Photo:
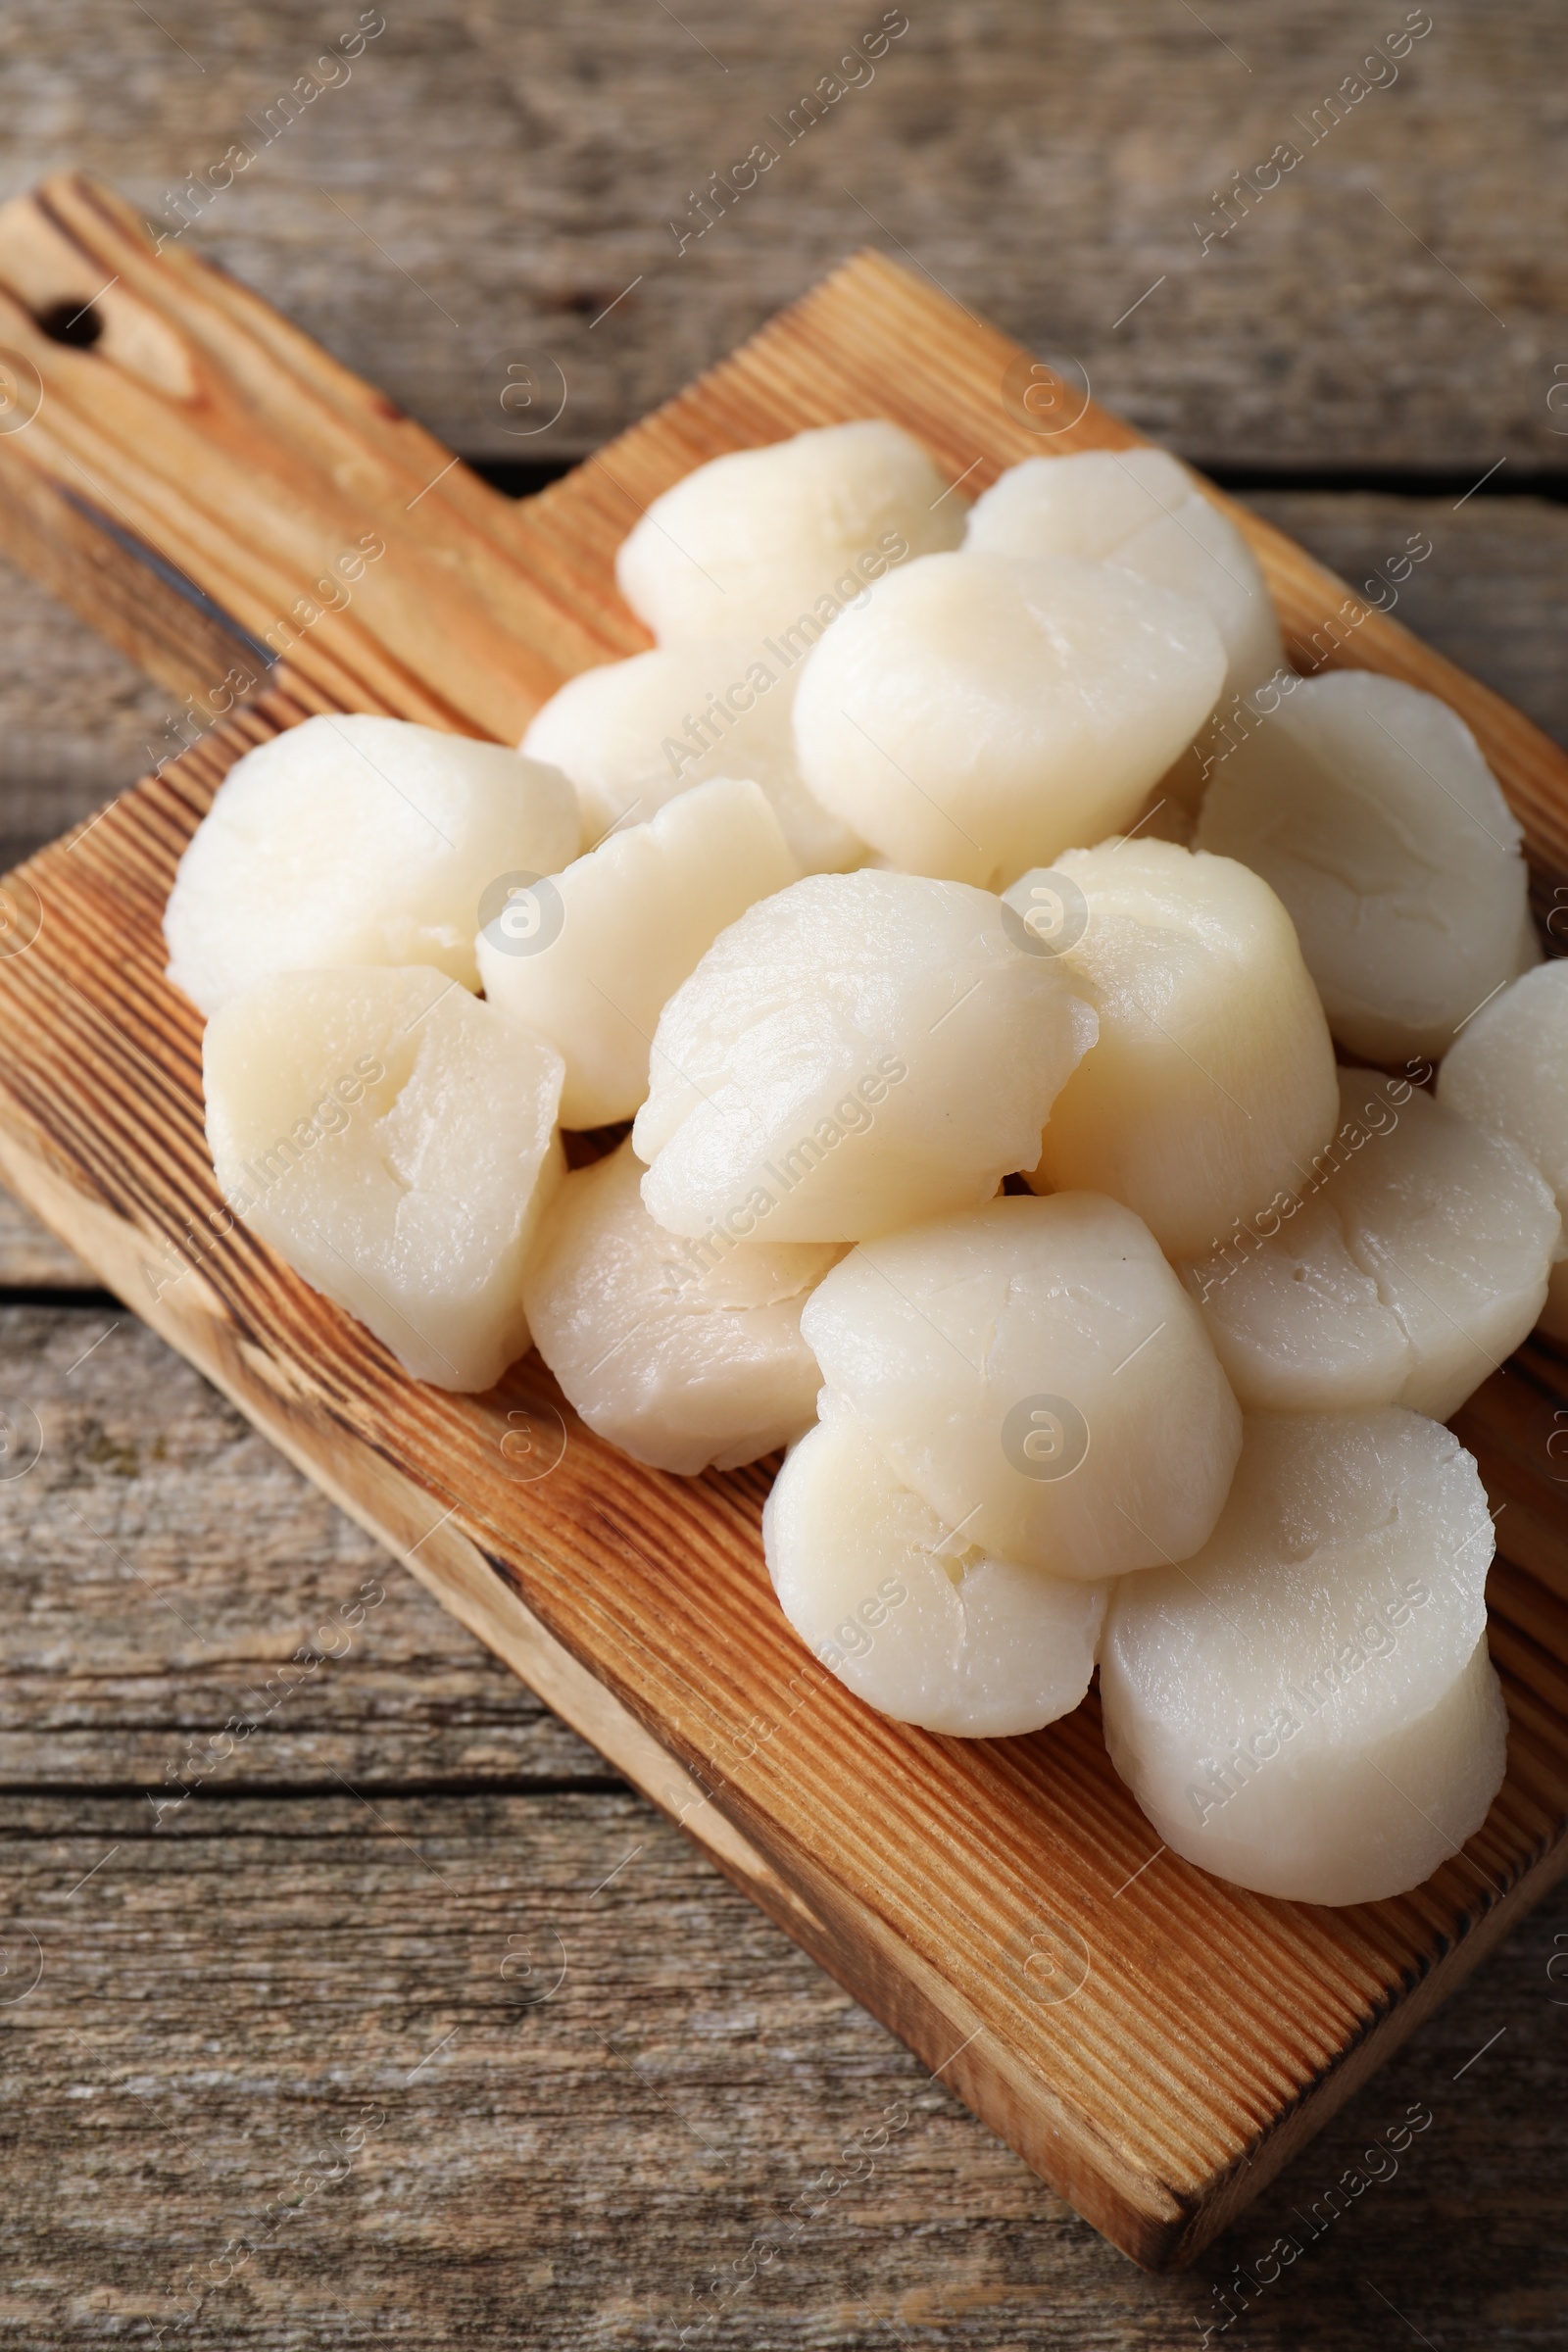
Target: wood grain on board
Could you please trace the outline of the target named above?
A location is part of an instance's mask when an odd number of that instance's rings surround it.
[[[58,284],[73,238],[88,263],[121,262],[122,323],[86,352],[36,342],[48,397],[30,427],[0,442],[0,506],[31,517],[55,585],[115,628],[149,547],[198,590],[197,635],[237,597],[248,632],[359,510],[339,483],[325,532],[309,512],[323,466],[360,478],[385,551],[351,607],[307,628],[257,702],[12,879],[11,901],[37,935],[0,964],[0,1172],[90,1264],[644,1789],[686,1824],[726,1871],[1109,2237],[1151,2266],[1189,2259],[1407,2034],[1562,1867],[1568,1759],[1560,1501],[1545,1449],[1561,1367],[1537,1349],[1481,1395],[1459,1424],[1508,1509],[1491,1595],[1513,1728],[1509,1780],[1483,1833],[1412,1896],[1337,1913],[1265,1902],[1153,1852],[1151,1832],[1105,1761],[1092,1705],[1029,1740],[955,1743],[872,1718],[803,1655],[769,1599],[757,1538],[765,1470],[685,1482],[639,1470],[578,1427],[534,1360],[482,1399],[416,1390],[371,1338],[326,1305],[238,1228],[225,1232],[202,1140],[197,1016],[164,982],[160,914],[175,859],[233,757],[315,708],[374,706],[474,726],[522,711],[570,666],[637,641],[610,589],[609,556],[641,503],[706,456],[840,416],[892,414],[974,488],[1041,445],[1009,372],[1028,361],[1000,335],[876,256],[861,257],[658,416],[539,500],[510,510],[264,310],[182,255],[137,262],[135,222],[104,191],[70,182],[0,224],[0,284]],[[1430,685],[1469,718],[1520,814],[1544,874],[1568,869],[1568,761],[1527,721],[1358,600],[1264,523],[1244,516],[1301,660],[1339,614],[1345,658]],[[49,539],[70,458],[113,458],[132,528]],[[256,505],[238,499],[246,429],[257,436],[256,474],[296,502],[251,551]],[[1135,437],[1091,407],[1049,446],[1123,446]],[[505,607],[466,662],[456,640],[493,590]],[[555,614],[538,643],[504,652],[531,613]],[[171,635],[189,591],[172,591]]]

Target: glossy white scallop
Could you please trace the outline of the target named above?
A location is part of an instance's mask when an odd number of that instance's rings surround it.
[[[385,966],[278,974],[230,1000],[206,1026],[203,1063],[208,1145],[227,1203],[312,1286],[360,1318],[416,1378],[444,1389],[485,1390],[530,1344],[521,1284],[539,1221],[564,1172],[556,1120],[564,1065],[550,1046],[514,1029],[438,968]]]
[[[503,1015],[554,1043],[566,1064],[560,1118],[567,1128],[593,1128],[632,1116],[648,1095],[651,1044],[664,1004],[723,930],[753,905],[801,878],[772,808],[756,784],[721,779],[696,788],[663,808],[650,822],[620,829],[558,875],[523,889],[494,913],[477,939],[477,961],[487,999]]]
[[[1468,728],[1445,703],[1404,683],[1366,671],[1344,670],[1298,682],[1211,770],[1196,835],[1197,846],[1238,858],[1267,879],[1289,910],[1336,1038],[1352,1054],[1385,1063],[1443,1054],[1487,999],[1541,954],[1529,922],[1521,830]]]
[[[802,1328],[825,1378],[895,1471],[964,1542],[1024,1566],[1090,1583],[1190,1554],[1206,1540],[1223,1505],[1240,1446],[1241,1416],[1198,1311],[1141,1221],[1122,1205],[1096,1196],[1064,1193],[1045,1200],[1014,1195],[859,1246],[825,1277],[804,1309]]]
[[[1181,591],[1202,605],[1219,631],[1227,657],[1223,694],[1244,693],[1285,665],[1279,624],[1259,564],[1238,525],[1201,490],[1184,466],[1161,449],[1136,448],[1029,459],[1006,470],[970,511],[964,546],[976,552],[1021,557],[1067,555],[1121,564],[1155,586]]]
[[[822,1421],[792,1450],[770,1493],[762,1523],[767,1565],[784,1614],[814,1655],[863,1700],[883,1714],[952,1736],[992,1739],[1033,1732],[1078,1706],[1088,1689],[1109,1588],[1057,1578],[988,1555],[953,1534],[895,1475],[841,1403],[828,1395]]]
[[[865,845],[808,792],[800,777],[794,746],[792,705],[805,654],[743,640],[659,648],[579,673],[565,682],[533,718],[522,740],[523,754],[556,764],[570,777],[581,803],[585,846],[593,847],[618,825],[647,822],[673,797],[718,776],[754,780],[768,798],[803,871],[844,870],[863,861]]]
[[[1554,960],[1528,971],[1499,994],[1468,1023],[1441,1065],[1437,1090],[1439,1102],[1472,1123],[1507,1140],[1527,1154],[1553,1193],[1559,1210],[1568,1218],[1568,961]],[[1551,1337],[1568,1341],[1568,1258],[1553,1263],[1542,1326]]]
[[[435,965],[471,990],[478,986],[473,944],[482,897],[497,875],[552,873],[576,856],[581,840],[576,795],[560,770],[503,748],[383,716],[317,715],[247,753],[230,770],[182,857],[163,919],[172,981],[208,1015],[242,990],[279,971],[364,964]]]
[[[999,889],[1068,848],[1095,842],[1132,820],[1152,786],[1190,742],[1218,694],[1226,663],[1220,637],[1200,605],[1118,568],[1064,556],[1025,560],[964,552],[924,558],[880,581],[864,609],[847,613],[812,651],[795,700],[795,733],[801,775],[814,796],[896,867]]]
[[[1524,1152],[1409,1085],[1368,1070],[1340,1072],[1340,1119],[1304,1179],[1282,1189],[1267,1212],[1229,1234],[1219,1250],[1185,1270],[1243,1410],[1305,1413],[1401,1404],[1446,1421],[1525,1338],[1541,1313],[1562,1227],[1552,1192]]]
[[[747,1463],[799,1437],[813,1421],[820,1375],[800,1331],[801,1309],[810,1290],[842,1252],[833,1245],[776,1243],[763,1238],[707,1245],[669,1235],[650,1218],[639,1196],[642,1168],[627,1141],[609,1156],[567,1176],[546,1221],[524,1284],[525,1303],[535,1342],[569,1400],[588,1425],[640,1462],[685,1474]]]
[[[665,1006],[654,1039],[650,1094],[633,1129],[636,1151],[650,1164],[643,1199],[660,1223],[689,1236],[765,1228],[772,1239],[851,1241],[992,1196],[1006,1171],[1038,1156],[1039,1124],[1095,1032],[1094,1019],[1055,959],[1032,953],[1015,918],[994,896],[959,884],[872,870],[810,877],[753,906],[720,937]]]
[[[1334,1054],[1327,1024],[1288,915],[1268,884],[1235,860],[1138,838],[1066,853],[1049,869],[1034,869],[1004,895],[1022,920],[1062,962],[1098,1011],[1099,1038],[1054,1102],[1044,1132],[1034,1189],[1102,1191],[1135,1209],[1171,1256],[1190,1255],[1267,1209],[1280,1188],[1293,1189],[1332,1132],[1339,1112]]]
[[[1213,1874],[1269,1895],[1333,1906],[1376,1900],[1419,1886],[1482,1825],[1503,1776],[1507,1717],[1486,1645],[1485,1577],[1494,1544],[1487,1498],[1472,1458],[1444,1427],[1405,1410],[1251,1418],[1228,1504],[1208,1544],[1183,1566],[1126,1580],[1114,1591],[1100,1652],[1102,1707],[1109,1755],[1166,1845]]]
[[[718,638],[753,640],[761,655],[767,635],[787,647],[810,642],[891,564],[959,544],[965,506],[914,437],[885,419],[872,419],[819,428],[762,448],[730,452],[697,468],[653,501],[617,552],[616,575],[621,594],[662,646]]]

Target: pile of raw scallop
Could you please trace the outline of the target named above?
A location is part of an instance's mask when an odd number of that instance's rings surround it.
[[[776,1601],[806,1645],[871,1708],[942,1735],[1028,1734],[1078,1706],[1098,1666],[1108,1753],[1165,1844],[1211,1873],[1271,1895],[1346,1904],[1411,1888],[1480,1827],[1503,1776],[1506,1720],[1484,1628],[1493,1526],[1476,1463],[1444,1424],[1536,1324],[1568,1337],[1560,1212],[1568,1180],[1568,965],[1540,961],[1518,827],[1467,726],[1431,695],[1354,667],[1296,673],[1249,541],[1175,460],[1150,448],[1028,459],[967,507],[915,440],[868,420],[717,458],[656,499],[618,551],[617,581],[655,647],[569,679],[514,751],[383,718],[318,716],[240,760],[185,853],[165,918],[172,978],[204,1013],[208,1139],[229,1208],[426,1383],[483,1391],[534,1344],[583,1422],[641,1462],[688,1475],[788,1449],[763,1523]]]

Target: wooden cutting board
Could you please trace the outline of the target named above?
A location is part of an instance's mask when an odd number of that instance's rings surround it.
[[[0,885],[0,1174],[119,1294],[710,1853],[716,1862],[1101,2230],[1146,2266],[1179,2264],[1222,2227],[1568,1865],[1568,1365],[1533,1344],[1459,1417],[1500,1517],[1491,1634],[1512,1719],[1508,1780],[1484,1830],[1416,1893],[1340,1912],[1268,1901],[1213,1881],[1164,1851],[1105,1760],[1095,1701],[1037,1737],[965,1744],[872,1717],[804,1653],[772,1603],[758,1538],[768,1469],[686,1481],[638,1469],[578,1425],[535,1357],[483,1398],[417,1388],[368,1333],[325,1304],[220,1208],[203,1142],[199,1019],[164,980],[160,915],[176,859],[235,757],[314,710],[377,710],[511,740],[564,675],[647,642],[612,592],[612,550],[651,497],[709,456],[825,422],[882,414],[912,429],[970,496],[1020,457],[1140,439],[958,305],[874,254],[860,254],[676,400],[538,498],[514,506],[236,283],[172,243],[158,252],[130,207],[74,176],[0,211],[0,510],[7,549],[171,687],[170,745],[191,748]],[[1389,614],[1386,579],[1353,595],[1272,528],[1232,508],[1262,559],[1295,659],[1372,666],[1441,693],[1471,723],[1526,828],[1544,914],[1568,869],[1568,760],[1519,714],[1409,637]]]

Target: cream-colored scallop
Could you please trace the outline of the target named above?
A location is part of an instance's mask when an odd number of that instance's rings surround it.
[[[482,895],[497,876],[510,873],[549,874],[577,855],[581,824],[574,791],[560,770],[503,748],[386,717],[318,714],[248,753],[230,770],[181,858],[164,917],[172,980],[209,1016],[237,993],[279,971],[367,964],[437,966],[471,990],[478,985],[472,943]]]
[[[1294,1188],[1334,1129],[1338,1106],[1332,1042],[1289,917],[1272,890],[1243,864],[1140,838],[1070,853],[1023,877],[1004,896],[1045,949],[1054,949],[1099,1013],[1100,1037],[1052,1106],[1034,1189],[1104,1192],[1136,1210],[1171,1256],[1195,1255],[1240,1220],[1262,1214],[1281,1188]]]
[[[903,1486],[837,1398],[824,1393],[822,1421],[790,1453],[763,1509],[763,1544],[782,1612],[814,1655],[864,1701],[883,1714],[954,1737],[1001,1738],[1034,1731],[1076,1708],[1087,1690],[1110,1588],[1058,1578],[982,1553],[943,1526],[918,1495]]]
[[[518,893],[518,900],[498,910],[477,938],[478,966],[487,998],[501,1013],[554,1044],[566,1064],[560,1118],[567,1128],[591,1128],[632,1116],[648,1095],[650,1048],[663,1005],[716,939],[748,906],[801,878],[772,809],[755,783],[718,780],[697,787],[662,808],[649,823],[623,828],[559,874]]]
[[[799,1330],[804,1298],[842,1252],[837,1246],[774,1243],[766,1237],[708,1244],[673,1237],[653,1222],[639,1198],[642,1169],[627,1141],[607,1158],[568,1175],[544,1225],[523,1288],[534,1342],[572,1404],[589,1426],[640,1462],[685,1475],[749,1462],[795,1439],[812,1423],[820,1375]]]
[[[1201,491],[1186,468],[1161,449],[1136,448],[1029,459],[1005,471],[970,511],[964,546],[976,552],[1017,557],[1067,555],[1121,564],[1155,586],[1176,590],[1200,602],[1216,625],[1227,653],[1224,694],[1245,693],[1283,666],[1285,656],[1276,615],[1260,566],[1238,526]]]
[[[1340,1123],[1306,1178],[1282,1189],[1265,1216],[1229,1235],[1219,1250],[1184,1269],[1243,1410],[1306,1413],[1400,1404],[1446,1421],[1527,1335],[1541,1313],[1561,1223],[1551,1190],[1524,1152],[1400,1081],[1360,1069],[1340,1072]]]
[[[763,1217],[773,1239],[852,1241],[992,1197],[1004,1174],[1038,1152],[1038,1130],[1061,1085],[1095,1035],[1094,1018],[1055,960],[1029,952],[1016,919],[994,896],[959,884],[868,870],[809,877],[751,908],[720,937],[665,1007],[655,1035],[649,1099],[638,1115],[632,1140],[649,1166],[643,1198],[660,1224],[689,1237],[735,1230],[737,1218]]]
[[[1194,600],[1147,584],[1122,568],[1063,556],[1025,560],[958,552],[911,563],[877,585],[864,609],[847,614],[810,654],[795,702],[795,733],[801,775],[813,794],[895,866],[1001,889],[1027,869],[1126,824],[1211,709],[1224,673],[1226,656],[1212,621]]]
[[[1439,1102],[1468,1121],[1512,1143],[1528,1156],[1554,1194],[1559,1211],[1568,1223],[1568,961],[1551,960],[1524,973],[1468,1023],[1441,1065],[1437,1090]],[[1568,1257],[1553,1264],[1541,1327],[1555,1339],[1568,1340]]]
[[[865,846],[805,789],[799,774],[793,740],[792,706],[802,656],[742,641],[653,649],[624,661],[594,667],[568,680],[535,715],[521,741],[524,754],[556,764],[569,776],[581,802],[585,842],[592,847],[618,824],[649,821],[672,797],[719,776],[749,778],[760,786],[772,805],[802,871],[844,870],[863,860]]]
[[[1338,671],[1298,683],[1212,770],[1196,835],[1198,846],[1241,859],[1269,881],[1290,911],[1335,1036],[1351,1053],[1382,1063],[1443,1054],[1485,1000],[1540,954],[1527,918],[1527,879],[1519,827],[1468,728],[1445,703],[1401,682],[1364,671]]]
[[[529,1345],[521,1282],[540,1219],[564,1166],[555,1123],[564,1067],[553,1048],[513,1028],[435,967],[376,967],[282,973],[233,999],[208,1023],[203,1048],[208,1140],[220,1189],[231,1207],[311,1285],[361,1319],[416,1378],[452,1391],[486,1390]]]
[[[966,509],[917,440],[888,421],[873,419],[815,429],[762,448],[731,452],[699,467],[653,501],[616,554],[616,575],[621,594],[662,646],[722,638],[778,637],[785,648],[810,641],[889,564],[959,544]]]
[[[1494,1537],[1474,1459],[1438,1423],[1396,1407],[1374,1412],[1250,1418],[1231,1496],[1207,1545],[1179,1569],[1155,1569],[1115,1589],[1099,1653],[1105,1740],[1115,1766],[1167,1846],[1212,1874],[1277,1898],[1337,1905],[1377,1900],[1415,1887],[1481,1827],[1503,1777],[1506,1714],[1487,1650],[1484,1589]]]
[[[1197,1551],[1218,1519],[1240,1446],[1241,1416],[1199,1313],[1139,1218],[1115,1201],[1083,1193],[1050,1197],[1004,1196],[981,1208],[910,1228],[858,1248],[826,1277],[806,1306],[801,1325],[829,1388],[840,1394],[895,1472],[964,1542],[1024,1566],[1091,1583]]]

